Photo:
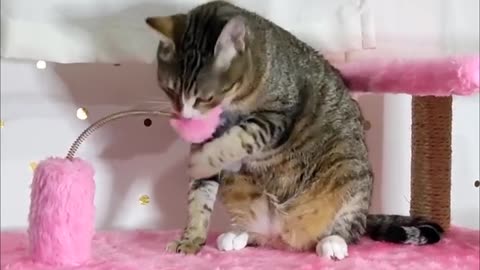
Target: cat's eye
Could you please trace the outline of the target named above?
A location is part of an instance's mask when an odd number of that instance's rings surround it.
[[[226,94],[227,93],[235,87],[236,83],[233,83],[227,86],[222,90],[222,94]]]
[[[212,101],[213,100],[213,96],[211,96],[207,98],[197,98],[197,100],[198,102],[207,103]]]
[[[163,87],[164,92],[169,96],[172,97],[176,96],[175,95],[175,90],[169,87]]]

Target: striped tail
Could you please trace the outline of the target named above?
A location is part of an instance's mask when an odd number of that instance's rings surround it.
[[[368,215],[367,220],[367,234],[374,240],[401,244],[424,245],[434,244],[440,241],[444,230],[440,225],[423,218],[395,215]]]

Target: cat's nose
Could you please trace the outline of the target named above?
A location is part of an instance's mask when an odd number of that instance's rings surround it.
[[[193,108],[190,106],[183,106],[181,113],[182,118],[186,119],[190,119],[195,118],[201,115],[201,113],[197,110]]]
[[[191,116],[193,115],[183,113],[179,115],[181,116],[180,117],[186,120],[189,120],[195,117]]]

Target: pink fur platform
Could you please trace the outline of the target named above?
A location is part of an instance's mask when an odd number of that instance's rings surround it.
[[[476,270],[480,269],[479,260],[480,245],[479,232],[465,229],[452,228],[446,234],[444,239],[435,245],[427,246],[400,245],[376,242],[363,238],[358,245],[352,245],[349,250],[349,257],[340,261],[331,261],[318,257],[313,251],[299,253],[253,247],[231,252],[221,252],[214,246],[216,234],[211,234],[206,245],[199,254],[192,257],[164,252],[167,242],[177,239],[179,232],[161,231],[124,231],[98,232],[93,239],[93,253],[92,260],[81,266],[75,267],[57,267],[34,263],[28,258],[27,253],[28,242],[25,234],[20,232],[3,232],[1,236],[1,269],[10,270]]]
[[[412,60],[398,59],[385,60],[385,59],[370,60],[354,62],[338,66],[347,83],[352,91],[380,93],[402,93],[414,95],[424,95],[441,96],[460,95],[464,96],[478,92],[480,78],[480,62],[478,56],[465,56],[467,57]]]

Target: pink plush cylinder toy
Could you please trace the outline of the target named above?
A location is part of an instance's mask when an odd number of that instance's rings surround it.
[[[62,158],[50,158],[41,162],[35,170],[32,184],[28,234],[30,245],[30,254],[33,261],[53,265],[66,265],[71,266],[80,265],[90,259],[91,253],[91,245],[94,233],[94,217],[95,213],[94,200],[95,185],[93,168],[86,162],[77,158],[70,160]]]

